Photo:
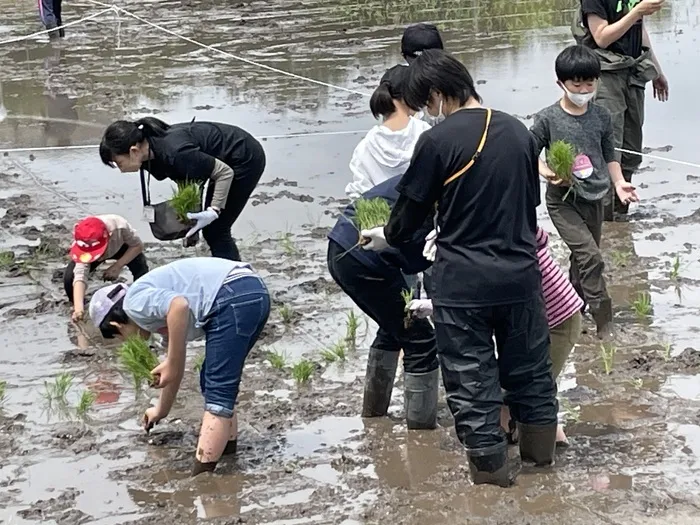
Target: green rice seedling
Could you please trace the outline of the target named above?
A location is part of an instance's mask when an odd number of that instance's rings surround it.
[[[279,241],[281,245],[283,252],[288,256],[293,256],[301,254],[301,250],[295,245],[292,234],[290,233],[285,233],[280,237]]]
[[[566,398],[560,398],[559,401],[560,409],[564,412],[566,421],[570,421],[573,423],[577,423],[580,419],[580,413],[581,407],[572,405],[570,401]]]
[[[678,280],[679,278],[680,264],[680,256],[676,255],[673,262],[671,271],[670,271],[669,275],[670,279],[674,280]]]
[[[629,384],[636,389],[641,389],[643,385],[643,379],[641,378],[633,378],[628,380]]]
[[[325,363],[329,364],[337,361],[338,357],[335,352],[331,349],[325,349],[320,352],[321,357]]]
[[[181,222],[187,224],[189,220],[186,213],[196,212],[200,210],[201,206],[201,196],[199,183],[191,182],[178,182],[177,187],[173,190],[173,194],[169,201],[170,205],[173,209]]]
[[[96,394],[88,390],[84,390],[81,395],[79,399],[78,403],[76,407],[76,414],[81,418],[85,418],[92,407],[96,399]]]
[[[311,378],[315,370],[315,366],[313,362],[307,359],[303,359],[298,362],[292,367],[292,376],[298,386],[307,383]]]
[[[665,361],[667,362],[671,360],[672,356],[672,344],[668,342],[664,342],[666,343],[662,343],[663,352],[662,356]]]
[[[282,319],[283,323],[288,326],[294,323],[294,311],[289,304],[285,304],[278,308],[279,315]]]
[[[413,291],[404,289],[401,293],[401,296],[404,301],[406,307],[405,310],[404,325],[407,330],[411,326],[412,320],[411,314],[408,308],[409,303],[413,300]]]
[[[6,270],[12,267],[15,262],[15,256],[14,252],[10,251],[4,251],[0,253],[0,270]]]
[[[54,382],[52,384],[45,380],[45,391],[44,396],[49,404],[53,403],[54,401],[61,405],[66,405],[66,397],[72,385],[73,377],[71,373],[60,373],[54,378]]]
[[[346,341],[340,340],[333,345],[330,350],[336,357],[338,361],[344,362],[347,358],[347,350]]]
[[[354,221],[357,228],[360,231],[386,225],[389,219],[391,213],[391,209],[389,205],[384,199],[378,197],[370,199],[359,198],[355,202],[355,217]]]
[[[135,388],[139,389],[144,381],[150,384],[154,381],[151,372],[159,363],[158,358],[148,345],[147,341],[138,336],[132,336],[125,341],[118,350],[118,354],[121,365],[129,372],[133,379]]]
[[[350,350],[356,350],[357,331],[359,326],[359,320],[354,311],[349,311],[351,312],[347,315],[346,330],[346,335],[345,340]]]
[[[612,254],[612,258],[613,264],[617,267],[625,267],[627,264],[631,255],[631,251],[614,251]]]
[[[196,355],[194,359],[193,360],[193,371],[197,373],[201,372],[204,362],[205,358],[205,354],[203,353],[199,353],[201,354]]]
[[[609,375],[612,371],[614,367],[614,362],[616,351],[616,347],[613,345],[608,343],[604,343],[600,345],[601,351],[601,357],[606,375]]]
[[[288,360],[287,354],[283,352],[278,352],[273,350],[267,353],[267,360],[274,369],[281,370],[285,368]]]
[[[0,406],[5,402],[7,395],[6,393],[7,389],[7,382],[3,380],[1,381],[0,382]]]
[[[637,299],[633,303],[633,308],[638,318],[642,318],[646,317],[650,315],[652,311],[651,298],[650,294],[646,292],[641,292],[637,294]]]
[[[574,146],[564,141],[559,140],[553,142],[550,146],[547,152],[547,165],[555,174],[560,179],[569,185],[569,189],[562,199],[565,200],[574,188],[578,181],[573,175],[573,168],[576,156],[576,151]]]

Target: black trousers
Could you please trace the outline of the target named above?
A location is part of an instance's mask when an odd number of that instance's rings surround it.
[[[250,196],[255,189],[265,169],[266,158],[261,146],[258,153],[245,169],[238,169],[234,174],[234,179],[231,185],[226,205],[216,220],[202,230],[203,236],[211,250],[212,256],[235,261],[241,261],[240,254],[231,232],[232,226],[242,212]],[[205,201],[205,207],[210,206],[213,195],[214,186],[210,185]]]
[[[513,418],[518,422],[535,425],[556,424],[558,408],[556,384],[551,375],[551,362],[549,354],[549,333],[543,297],[538,293],[527,302],[506,305],[474,308],[449,308],[434,306],[434,316],[438,349],[448,404],[454,417],[457,435],[462,444],[469,449],[478,449],[498,444],[505,439],[500,425],[500,411],[503,400],[509,407]],[[498,357],[494,351],[494,338]],[[507,392],[503,399],[502,388]]]
[[[402,290],[410,288],[398,268],[389,276],[381,275],[367,268],[360,262],[348,254],[342,255],[347,251],[331,239],[328,250],[328,268],[333,279],[356,304],[365,313],[380,326],[372,347],[380,350],[392,352],[404,351],[404,368],[407,373],[423,373],[438,369],[436,341],[433,328],[427,319],[413,319],[408,328],[404,326],[405,303],[401,295]]]
[[[142,252],[126,265],[132,274],[134,281],[147,273],[149,269],[145,256]],[[65,268],[63,277],[64,281],[64,288],[68,298],[71,303],[73,302],[73,286],[75,262],[71,261]],[[98,261],[90,264],[89,273],[92,274],[105,261]],[[124,245],[113,258],[118,259],[122,257],[129,247]]]

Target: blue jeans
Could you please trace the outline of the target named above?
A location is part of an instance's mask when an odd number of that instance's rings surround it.
[[[268,319],[270,308],[269,293],[263,281],[257,275],[244,275],[222,286],[217,295],[204,327],[206,337],[205,358],[200,374],[200,385],[205,401],[205,410],[217,416],[228,418],[232,417],[241,379],[245,359],[257,340]]]

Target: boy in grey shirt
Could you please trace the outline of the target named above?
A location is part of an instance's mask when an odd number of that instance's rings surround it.
[[[559,86],[565,94],[557,103],[542,110],[535,117],[535,121],[530,131],[536,139],[539,150],[549,148],[553,142],[560,140],[572,145],[577,153],[572,172],[575,183],[572,188],[550,170],[546,163],[540,160],[540,174],[547,180],[546,203],[549,214],[560,235],[571,251],[570,264],[570,279],[579,294],[587,304],[596,323],[598,338],[607,339],[613,337],[612,306],[603,274],[604,263],[600,249],[604,207],[603,200],[612,183],[621,202],[627,204],[639,200],[632,184],[624,180],[619,162],[615,160],[614,135],[611,115],[607,109],[592,103],[601,73],[600,62],[596,54],[586,47],[574,45],[564,49],[556,59],[555,68]]]

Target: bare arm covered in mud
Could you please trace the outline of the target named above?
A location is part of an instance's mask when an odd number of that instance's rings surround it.
[[[162,388],[159,400],[158,410],[160,417],[165,417],[171,410],[181,383],[184,374],[186,355],[186,340],[188,325],[190,319],[189,304],[185,298],[180,296],[174,298],[170,304],[166,319],[168,334],[168,347],[166,359],[153,371],[153,375],[158,377],[158,388]]]

